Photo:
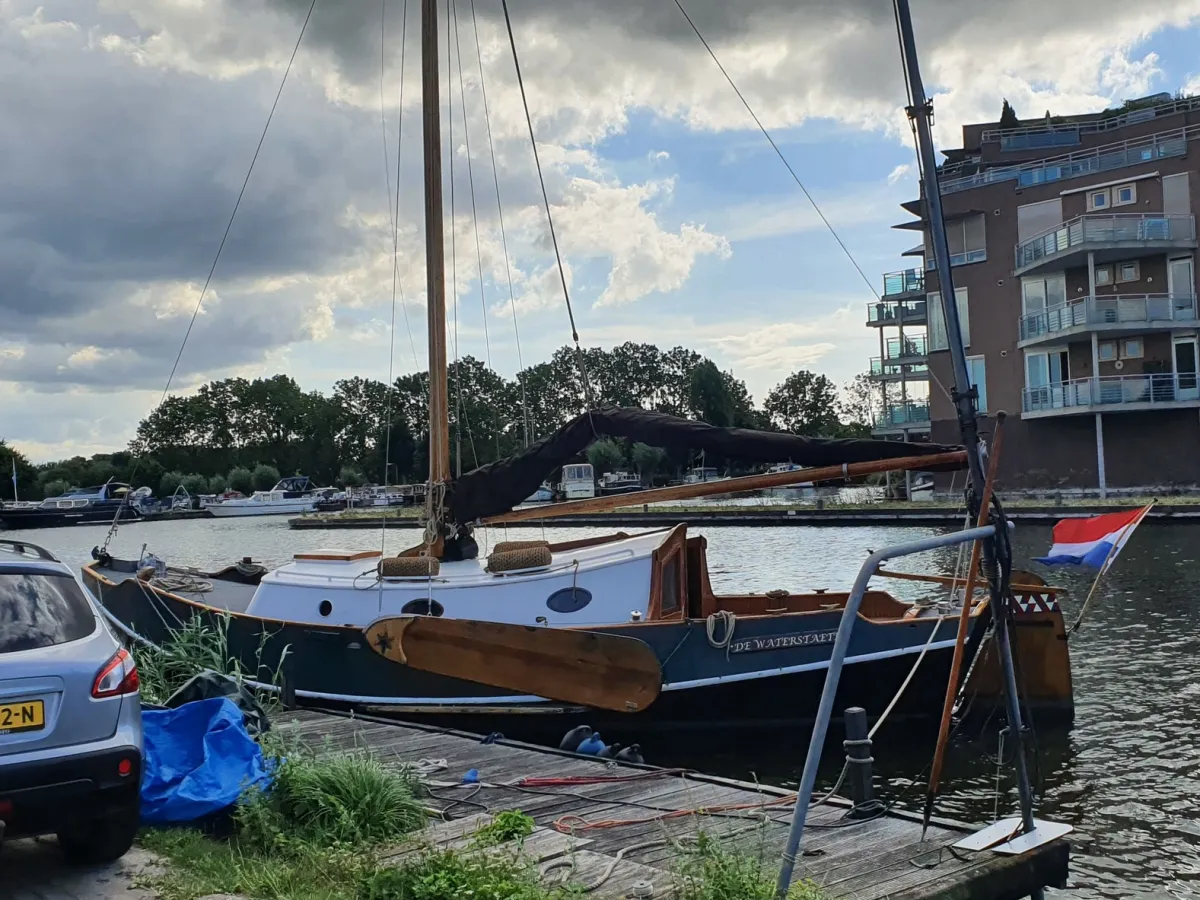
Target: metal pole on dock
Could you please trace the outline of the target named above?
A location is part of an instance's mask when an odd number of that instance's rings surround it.
[[[976,418],[977,391],[970,383],[953,283],[951,262],[944,220],[932,132],[933,107],[925,93],[920,74],[909,0],[893,0],[910,100],[907,111],[918,140],[924,200],[926,208],[955,383],[952,392],[962,438],[968,456],[972,500],[977,507],[984,493],[985,478]],[[983,541],[983,571],[987,574],[995,620],[995,636],[1005,689],[1009,725],[1016,743],[1015,762],[1023,827],[1026,832],[1034,830],[1031,790],[1024,753],[1024,735],[1009,632],[1012,621],[1011,592],[1002,590],[997,565],[995,540]],[[932,812],[932,795],[927,803],[926,821]],[[1045,895],[1039,887],[1031,896],[1039,900]],[[979,509],[971,509],[972,514],[979,515]]]
[[[781,900],[786,897],[791,884],[797,855],[814,789],[823,746],[826,738],[841,675],[858,612],[871,578],[883,562],[898,557],[976,540],[986,540],[995,534],[995,526],[987,526],[927,538],[882,549],[871,554],[861,568],[843,610],[835,640],[797,794],[797,798],[777,884],[776,895]]]

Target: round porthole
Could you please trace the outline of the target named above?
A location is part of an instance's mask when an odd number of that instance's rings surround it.
[[[444,608],[442,604],[436,601],[431,601],[427,599],[420,599],[408,602],[401,609],[401,614],[412,615],[431,615],[438,618],[444,614]]]
[[[333,609],[333,605],[328,599],[324,599],[320,603],[318,607],[319,614],[323,617],[328,617],[331,613]]]
[[[591,602],[592,596],[588,590],[578,587],[560,589],[550,595],[546,602],[547,607],[553,611],[560,613],[571,613],[581,610]]]

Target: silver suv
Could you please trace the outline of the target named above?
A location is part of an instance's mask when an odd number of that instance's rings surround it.
[[[138,675],[133,659],[115,638],[94,603],[69,568],[44,549],[22,541],[0,540],[0,838],[57,833],[63,853],[72,861],[94,863],[117,859],[129,849],[137,831],[143,747]]]

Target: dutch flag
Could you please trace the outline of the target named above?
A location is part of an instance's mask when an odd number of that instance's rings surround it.
[[[1048,565],[1083,565],[1102,570],[1101,574],[1111,565],[1133,532],[1151,508],[1153,504],[1128,512],[1111,513],[1084,519],[1066,519],[1055,525],[1053,531],[1053,544],[1048,555],[1035,561]]]

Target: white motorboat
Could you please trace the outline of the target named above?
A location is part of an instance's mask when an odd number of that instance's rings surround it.
[[[563,465],[561,487],[564,498],[570,500],[595,497],[595,488],[594,469],[590,463]]]
[[[767,496],[788,498],[816,497],[816,487],[811,484],[797,484],[783,487],[769,489],[765,492]],[[788,462],[771,466],[767,471],[768,474],[774,474],[798,471],[802,471],[805,467]]]
[[[604,495],[612,495],[636,492],[644,489],[639,474],[619,471],[602,474],[599,485],[599,494]]]
[[[292,514],[314,511],[320,498],[312,489],[310,480],[302,475],[283,479],[269,491],[256,491],[250,497],[227,499],[207,507],[212,516],[221,517],[254,516]]]

